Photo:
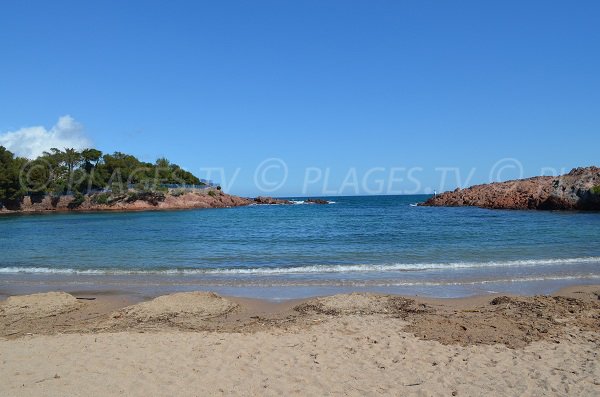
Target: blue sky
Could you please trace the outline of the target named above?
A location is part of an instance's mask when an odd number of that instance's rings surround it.
[[[505,158],[522,167],[522,176],[538,175],[546,166],[558,170],[598,163],[600,129],[600,3],[595,1],[563,2],[544,1],[462,2],[424,1],[231,1],[219,2],[13,1],[0,4],[0,134],[38,126],[50,132],[61,116],[69,115],[84,139],[105,152],[124,151],[150,161],[162,155],[203,177],[209,168],[223,168],[225,181],[213,170],[213,179],[221,180],[233,194],[303,195],[429,192],[433,189],[452,189],[456,186],[521,176],[520,168],[496,164]],[[267,159],[281,159],[287,168],[287,179],[283,182],[284,168],[255,171]],[[443,182],[443,169],[454,167],[461,173],[457,182],[453,170]],[[267,193],[254,175],[274,188]],[[379,181],[389,187],[392,178],[393,189],[378,190]]]

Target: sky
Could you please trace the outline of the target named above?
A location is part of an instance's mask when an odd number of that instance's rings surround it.
[[[105,152],[123,151],[149,162],[163,156],[199,176],[220,182],[228,193],[282,196],[425,193],[491,181],[565,172],[576,166],[600,165],[600,2],[594,1],[322,1],[53,1],[4,1],[0,8],[0,144],[28,158],[50,147],[95,147]]]

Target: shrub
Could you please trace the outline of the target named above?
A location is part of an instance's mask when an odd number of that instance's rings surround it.
[[[600,185],[596,185],[598,186],[595,186],[591,189],[590,190],[591,193],[596,195],[600,195]]]
[[[110,186],[110,189],[113,194],[119,195],[127,193],[128,190],[126,185],[125,184],[120,182],[121,181],[115,181],[117,182],[113,182]]]
[[[134,192],[127,196],[126,201],[127,203],[131,203],[140,200],[145,201],[155,206],[160,202],[164,201],[165,197],[165,194],[161,192],[154,192],[148,191],[146,192]]]
[[[210,190],[208,193],[209,196],[214,197],[216,196],[216,194],[214,190]]]
[[[110,205],[112,205],[117,202],[124,200],[128,198],[128,195],[126,194],[120,194],[118,195],[110,195],[107,200],[107,204]]]
[[[78,207],[85,202],[85,197],[82,193],[78,192],[76,193],[75,194],[73,200],[68,204],[68,208],[72,209]]]
[[[144,192],[134,192],[127,195],[125,200],[127,203],[131,203],[136,201],[139,200],[143,200],[146,195],[146,193]]]
[[[96,204],[108,205],[110,195],[106,193],[100,193],[102,194],[98,194],[92,197],[92,202]]]

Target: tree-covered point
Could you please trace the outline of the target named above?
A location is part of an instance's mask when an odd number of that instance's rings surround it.
[[[166,185],[206,185],[199,178],[164,158],[160,158],[154,163],[142,162],[134,156],[119,152],[104,154],[96,149],[87,149],[80,151],[69,148],[62,150],[54,148],[33,160],[18,157],[0,145],[0,208],[7,204],[20,202],[26,194],[41,195],[47,194],[58,195],[70,193],[88,193],[99,190],[122,191],[134,187],[139,190],[161,190]]]

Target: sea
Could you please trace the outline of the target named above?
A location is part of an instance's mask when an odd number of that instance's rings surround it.
[[[493,210],[468,207],[416,207],[430,196],[405,196],[329,197],[327,205],[307,204],[300,198],[292,198],[295,205],[255,205],[236,208],[133,212],[73,213],[0,216],[0,296],[55,290],[71,292],[113,292],[152,296],[178,291],[208,290],[227,295],[279,300],[355,291],[364,291],[435,297],[461,297],[493,293],[535,294],[552,292],[569,285],[600,283],[600,213]]]

